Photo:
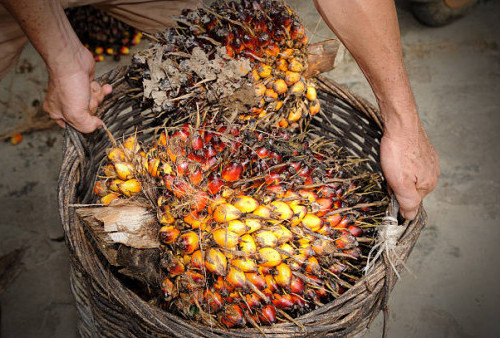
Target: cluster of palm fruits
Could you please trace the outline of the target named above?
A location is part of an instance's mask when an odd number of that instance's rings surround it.
[[[308,312],[337,297],[353,284],[360,275],[369,247],[365,246],[366,236],[373,236],[372,220],[381,210],[376,208],[360,208],[360,203],[381,200],[380,177],[361,172],[355,161],[351,161],[331,142],[276,130],[270,134],[246,127],[230,127],[206,124],[197,128],[190,125],[167,128],[152,142],[140,146],[134,136],[110,150],[94,190],[104,205],[117,198],[133,198],[137,194],[146,196],[157,209],[159,239],[162,243],[163,257],[159,268],[164,277],[161,284],[166,309],[206,324],[230,328],[237,327],[267,325],[280,321],[293,321],[295,317]]]
[[[85,6],[74,7],[66,9],[65,12],[72,27],[80,40],[86,48],[90,50],[94,57],[95,61],[99,62],[104,60],[104,55],[112,56],[114,60],[118,61],[121,55],[128,55],[130,52],[130,47],[136,45],[141,41],[142,33],[136,29],[113,17],[103,11],[89,5]]]
[[[174,100],[167,102],[163,100],[159,104],[161,109],[180,114],[186,114],[197,109],[196,103],[202,102],[217,76],[207,79],[192,71],[185,77],[181,90],[172,81],[172,67],[177,67],[186,75],[186,70],[182,66],[195,50],[201,50],[211,59],[221,54],[225,57],[217,62],[227,62],[233,60],[245,60],[250,63],[250,68],[241,81],[253,87],[256,99],[246,105],[246,109],[238,112],[241,119],[254,121],[259,120],[259,125],[298,128],[301,121],[319,113],[320,107],[313,81],[305,77],[304,73],[307,69],[307,36],[303,25],[296,14],[282,1],[272,0],[262,0],[256,1],[242,0],[240,1],[218,1],[207,7],[191,10],[185,10],[177,20],[179,27],[165,31],[157,36],[157,43],[151,50],[161,50],[164,61],[169,59],[174,62],[166,62],[163,70],[168,76],[153,74],[158,72],[150,67],[151,59],[158,58],[157,53],[152,52],[147,56],[147,51],[135,59],[129,77],[145,88],[158,78],[155,89],[166,91],[166,96]]]

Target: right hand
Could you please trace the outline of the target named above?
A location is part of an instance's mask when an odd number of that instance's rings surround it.
[[[101,86],[94,80],[95,62],[91,54],[88,50],[84,49],[79,52],[73,65],[61,65],[61,67],[53,67],[49,69],[49,83],[46,96],[43,105],[43,110],[62,127],[65,128],[66,122],[82,133],[90,133],[102,126],[102,122],[98,117],[94,116],[97,110],[98,105],[102,102],[105,96],[111,93],[112,87],[108,84]]]

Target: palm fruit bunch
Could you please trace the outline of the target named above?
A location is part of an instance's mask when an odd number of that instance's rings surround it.
[[[220,117],[235,116],[241,120],[257,123],[262,130],[268,126],[298,128],[300,123],[319,112],[320,107],[313,81],[303,76],[307,70],[307,36],[303,25],[296,14],[282,1],[275,0],[216,1],[211,6],[192,10],[185,10],[177,20],[179,27],[169,29],[157,35],[155,45],[135,55],[128,77],[130,83],[143,88],[145,98],[157,112],[167,112],[177,115],[188,115],[199,110],[207,101],[213,112],[206,115],[208,120],[215,115]],[[217,115],[213,113],[214,104],[218,104],[225,113]],[[240,105],[235,110],[235,101]]]
[[[163,297],[163,308],[186,318],[225,328],[268,325],[282,321],[294,322],[296,317],[311,311],[336,298],[360,278],[375,234],[374,229],[382,213],[383,198],[380,175],[372,174],[359,165],[362,161],[350,158],[334,142],[304,134],[296,135],[275,129],[272,133],[260,132],[248,126],[244,128],[219,124],[204,124],[199,127],[187,125],[166,128],[153,140],[140,145],[134,136],[110,149],[94,191],[106,205],[117,199],[146,197],[157,211],[158,237],[161,242],[162,257],[158,269],[163,277],[160,286]]]
[[[105,56],[112,56],[114,60],[118,61],[122,55],[128,55],[132,46],[136,45],[141,41],[142,33],[136,29],[117,19],[111,16],[105,12],[92,6],[91,5],[68,8],[65,12],[72,27],[80,40],[85,47],[90,50],[93,55],[96,62],[103,61]]]

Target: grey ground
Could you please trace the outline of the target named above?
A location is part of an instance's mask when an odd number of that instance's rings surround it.
[[[429,215],[429,224],[422,234],[408,262],[412,274],[404,273],[390,298],[390,337],[500,337],[500,294],[498,283],[500,261],[497,246],[500,242],[499,181],[500,150],[498,132],[500,128],[500,2],[489,1],[481,4],[475,11],[460,21],[443,28],[427,28],[416,22],[404,3],[398,7],[405,59],[425,127],[440,156],[442,175],[437,189],[424,202]],[[58,215],[56,190],[63,135],[62,130],[54,129],[25,135],[22,143],[16,147],[7,142],[0,145],[0,255],[20,247],[27,247],[23,272],[1,299],[2,310],[1,337],[76,337],[76,315],[68,279],[68,256]],[[28,46],[22,56],[36,66],[32,73],[11,72],[0,84],[0,132],[18,123],[34,99],[42,100],[45,77],[43,65],[32,48]],[[339,67],[327,75],[373,102],[373,96],[366,81],[350,56],[346,55]],[[310,30],[316,33],[314,41],[330,37],[331,33],[319,19],[310,1],[289,1],[296,7]],[[367,332],[365,337],[380,337],[382,324],[380,315]],[[116,64],[98,64],[98,73],[102,73]]]

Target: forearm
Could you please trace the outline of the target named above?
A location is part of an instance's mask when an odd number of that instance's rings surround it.
[[[59,1],[57,0],[1,0],[3,4],[7,9],[16,19],[36,50],[37,50],[44,60],[50,74],[55,75],[66,73],[72,74],[80,70],[80,55],[84,48],[72,28]]]
[[[335,33],[354,57],[371,86],[375,95],[383,117],[386,131],[401,128],[415,128],[419,122],[416,105],[403,61],[399,31],[398,22],[393,0],[315,0],[316,7],[325,21]]]

